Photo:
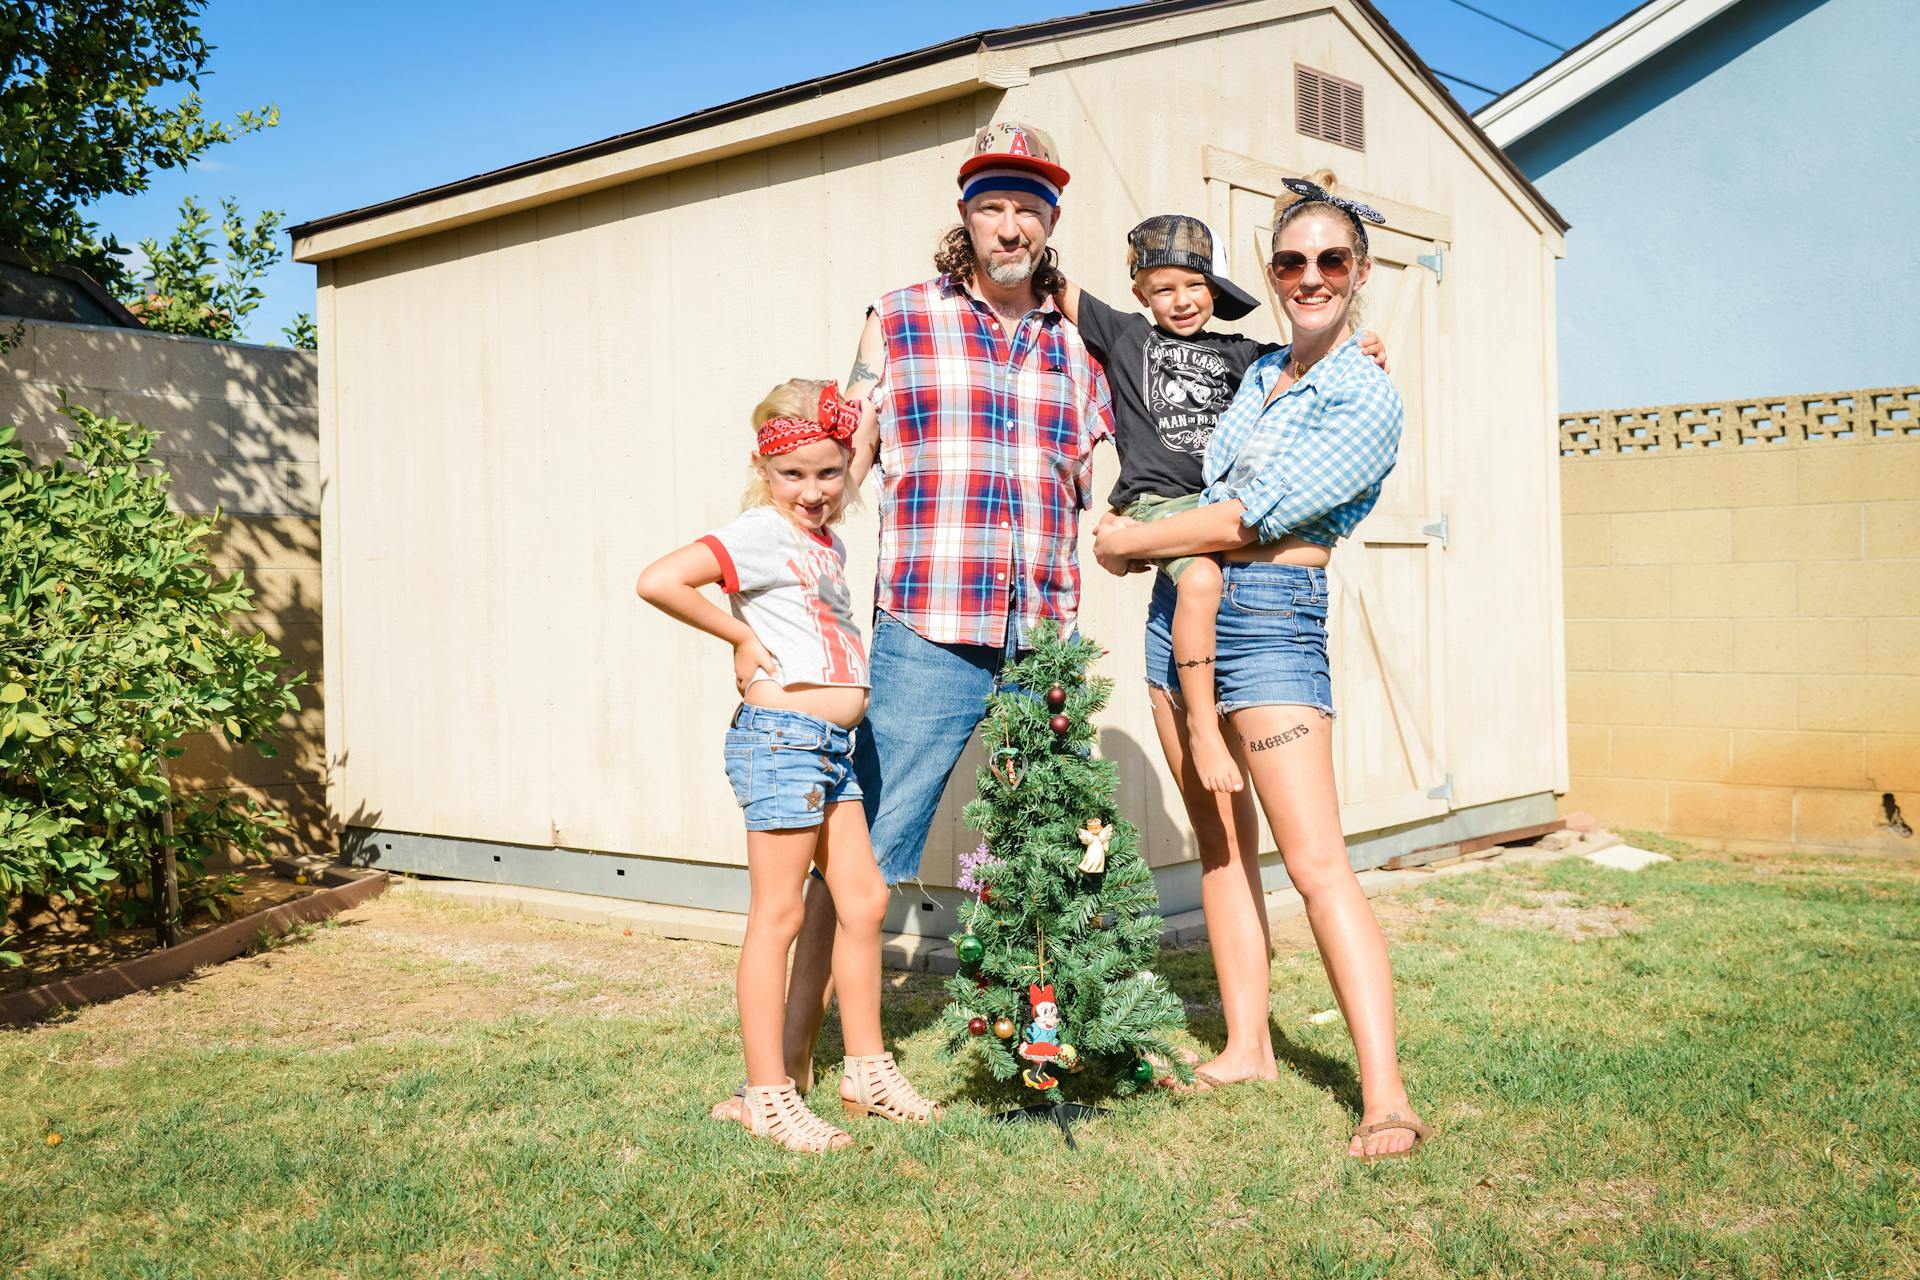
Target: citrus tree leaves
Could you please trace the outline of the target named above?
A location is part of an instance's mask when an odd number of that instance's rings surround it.
[[[258,852],[264,832],[284,823],[279,814],[224,796],[174,790],[166,768],[190,735],[219,732],[231,743],[264,747],[280,717],[295,709],[300,677],[287,678],[285,660],[263,635],[239,628],[252,604],[242,576],[218,573],[207,548],[216,517],[175,513],[166,501],[167,474],[150,458],[154,435],[140,426],[66,405],[76,429],[66,457],[35,465],[13,442],[13,430],[0,427],[0,901],[26,891],[84,901],[141,880],[160,841],[159,810],[172,805],[175,855],[193,871],[216,849]]]

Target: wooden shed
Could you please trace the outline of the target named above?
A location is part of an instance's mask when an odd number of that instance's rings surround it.
[[[1401,460],[1377,509],[1333,561],[1339,777],[1354,863],[1551,820],[1566,781],[1552,282],[1565,225],[1365,0],[1166,0],[967,37],[295,228],[295,257],[317,265],[330,802],[356,856],[388,867],[739,912],[747,902],[741,825],[719,759],[732,690],[727,652],[636,601],[635,572],[653,556],[731,517],[743,486],[750,406],[778,379],[844,374],[870,301],[930,275],[934,241],[953,222],[954,172],[982,123],[1019,118],[1050,131],[1073,175],[1056,241],[1069,272],[1116,305],[1128,301],[1123,233],[1149,213],[1197,211],[1228,238],[1234,275],[1255,290],[1280,179],[1325,168],[1385,213],[1364,319],[1385,336],[1409,411]],[[1083,628],[1111,649],[1104,668],[1119,684],[1101,734],[1171,913],[1199,900],[1191,841],[1157,748],[1141,677],[1145,579],[1113,580],[1093,565],[1087,519]],[[924,863],[929,886],[951,882],[977,753],[955,774]],[[952,895],[935,891],[939,906],[897,899],[889,927],[912,934],[950,931]],[[856,596],[870,590],[876,531],[871,507],[844,527]],[[1271,303],[1238,327],[1279,338]],[[1102,449],[1095,492],[1110,488],[1117,463]]]

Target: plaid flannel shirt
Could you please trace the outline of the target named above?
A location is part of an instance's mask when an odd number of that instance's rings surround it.
[[[1049,298],[1006,336],[993,312],[964,286],[944,276],[888,294],[874,305],[885,340],[885,365],[874,398],[880,409],[880,536],[875,603],[925,638],[940,643],[994,645],[1023,642],[1042,618],[1070,624],[1077,614],[1080,580],[1077,551],[1079,513],[1091,503],[1092,448],[1112,432],[1111,401],[1104,374]]]
[[[1273,542],[1289,533],[1329,548],[1351,532],[1376,504],[1384,481],[1395,465],[1404,418],[1403,402],[1387,377],[1351,338],[1316,363],[1302,379],[1267,403],[1268,394],[1290,360],[1290,346],[1263,356],[1250,367],[1234,400],[1219,418],[1204,458],[1205,503],[1239,500],[1245,508],[1243,524],[1257,530],[1260,542]]]

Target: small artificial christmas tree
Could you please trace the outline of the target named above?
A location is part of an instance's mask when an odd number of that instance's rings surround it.
[[[1033,653],[1008,668],[1002,690],[993,694],[981,729],[989,763],[978,774],[978,797],[966,807],[966,822],[985,837],[978,851],[962,857],[961,887],[977,895],[958,912],[963,932],[953,938],[962,966],[946,985],[951,1000],[942,1017],[952,1051],[975,1050],[998,1080],[1021,1079],[1034,1101],[1062,1104],[1062,1079],[1084,1072],[1110,1080],[1115,1093],[1131,1094],[1158,1074],[1150,1055],[1185,1079],[1191,1075],[1166,1038],[1185,1022],[1181,1001],[1151,969],[1162,933],[1155,882],[1138,849],[1135,829],[1114,810],[1117,775],[1114,763],[1094,756],[1091,716],[1105,706],[1113,681],[1087,673],[1102,649],[1083,637],[1064,639],[1050,621],[1037,629]]]

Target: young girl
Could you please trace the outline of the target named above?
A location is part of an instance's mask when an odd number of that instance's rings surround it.
[[[887,894],[871,848],[852,764],[852,732],[865,716],[869,691],[866,658],[844,575],[845,547],[830,530],[872,459],[870,447],[856,463],[854,437],[861,420],[859,403],[842,399],[832,382],[795,379],[775,387],[753,412],[757,438],[745,508],[734,521],[649,565],[638,581],[639,596],[681,621],[731,644],[736,684],[743,696],[725,739],[725,767],[746,821],[751,901],[738,972],[738,1001],[747,1078],[737,1102],[714,1110],[793,1151],[818,1152],[847,1146],[851,1138],[807,1108],[783,1063],[782,1044],[787,958],[803,916],[803,890],[809,866],[817,867],[831,893],[838,924],[832,966],[847,1053],[840,1091],[845,1113],[925,1123],[939,1111],[908,1083],[883,1045],[879,1018],[880,932]],[[724,613],[698,590],[717,583],[730,598]]]

